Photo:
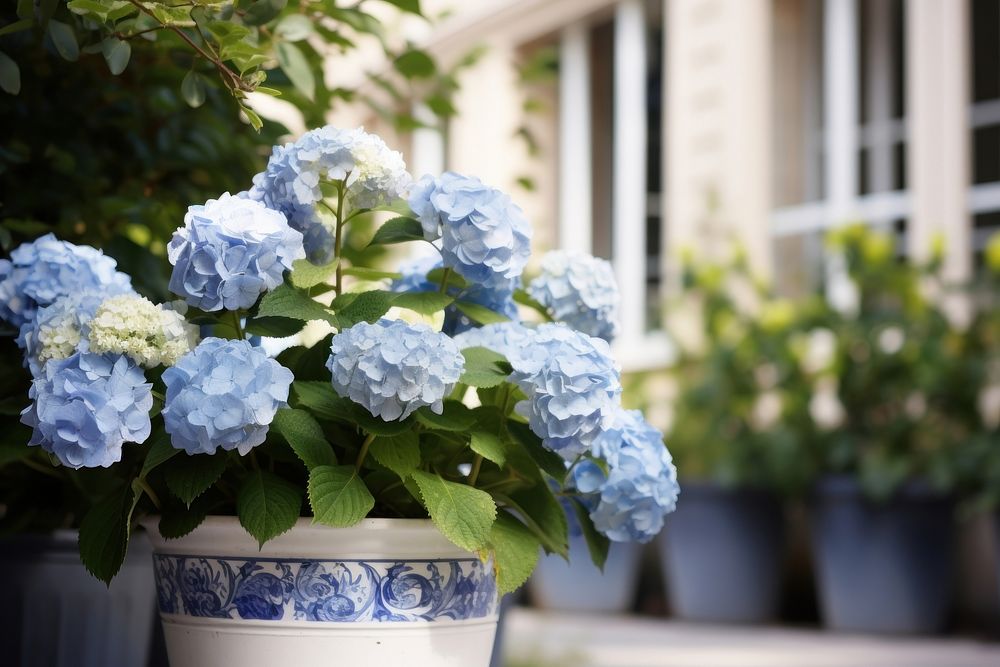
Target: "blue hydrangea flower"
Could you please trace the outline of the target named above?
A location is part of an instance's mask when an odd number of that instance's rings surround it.
[[[676,469],[659,431],[647,423],[640,412],[617,409],[593,442],[593,454],[607,461],[608,474],[592,460],[584,460],[575,466],[571,474],[572,484],[585,496],[595,528],[613,541],[649,542],[662,529],[665,516],[675,509],[679,493]]]
[[[58,239],[51,233],[30,242],[22,244],[11,253],[11,259],[0,262],[0,318],[17,328],[33,319],[38,308],[53,303],[58,297],[85,290],[102,291],[110,295],[132,292],[131,282],[127,274],[116,271],[116,261],[90,246],[78,246]]]
[[[553,319],[565,323],[579,331],[611,342],[619,332],[618,309],[620,297],[613,270],[609,262],[582,252],[558,250],[546,253],[542,260],[541,273],[528,287],[529,294],[547,308]]]
[[[175,231],[168,247],[168,259],[174,267],[169,284],[171,291],[183,297],[189,305],[208,311],[248,309],[254,305],[260,295],[282,284],[284,271],[292,269],[292,261],[305,257],[302,234],[290,228],[284,216],[258,202],[233,196],[226,193],[217,200],[189,207],[184,226]]]
[[[325,263],[331,259],[332,239],[329,226],[324,223],[317,211],[317,205],[323,198],[321,183],[343,180],[346,184],[346,200],[350,209],[367,209],[388,205],[403,199],[412,182],[400,153],[390,150],[378,136],[367,133],[362,128],[346,129],[327,126],[305,133],[297,142],[275,147],[265,171],[254,177],[254,184],[247,196],[285,214],[293,227],[303,232],[310,261]]]
[[[387,421],[404,419],[417,409],[424,406],[439,414],[443,411],[443,399],[451,391],[461,375],[465,359],[452,339],[422,324],[409,324],[403,321],[382,319],[374,324],[359,323],[333,336],[330,355],[327,365],[332,375],[332,385],[336,392],[362,406],[375,416]]]
[[[558,324],[544,324],[535,329],[530,344],[508,351],[507,357],[514,370],[510,378],[527,394],[528,400],[520,402],[514,409],[528,419],[531,430],[542,439],[544,445],[569,461],[588,451],[604,420],[616,406],[621,393],[620,370],[611,357],[607,343],[601,339],[593,338]]]
[[[41,377],[41,370],[49,359],[65,359],[77,352],[89,352],[88,339],[89,323],[100,305],[108,295],[104,293],[91,290],[83,291],[60,297],[50,304],[38,309],[33,320],[22,325],[17,342],[24,350],[24,364],[35,378]]]
[[[165,405],[162,413],[166,430],[174,447],[190,454],[213,454],[220,448],[227,451],[235,449],[244,456],[254,447],[264,442],[271,423],[278,409],[286,406],[293,374],[259,348],[253,347],[248,341],[206,338],[191,352],[181,357],[177,364],[165,370],[162,377],[166,386]]]
[[[66,359],[52,361],[44,366],[42,375],[33,381],[29,395],[34,402],[22,412],[21,421],[34,429],[29,444],[39,446],[59,459],[61,463],[71,468],[92,467],[106,467],[120,461],[123,442],[142,443],[148,438],[151,428],[149,412],[152,406],[151,384],[146,382],[142,370],[126,357],[119,355],[99,355],[88,353],[78,353]]]
[[[481,183],[478,179],[447,171],[437,179],[425,175],[410,194],[409,205],[421,222],[425,237],[429,242],[441,238],[441,250],[445,266],[455,270],[469,282],[491,290],[513,290],[515,280],[521,275],[530,255],[531,228],[522,211],[504,193]]]

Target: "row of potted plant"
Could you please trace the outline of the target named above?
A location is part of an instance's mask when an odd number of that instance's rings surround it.
[[[829,628],[882,632],[935,632],[944,627],[951,600],[954,512],[996,511],[1000,484],[1000,235],[992,240],[976,280],[959,286],[944,280],[940,251],[923,264],[899,260],[892,236],[857,224],[832,232],[828,250],[845,269],[838,287],[849,299],[828,300],[829,285],[820,293],[796,300],[776,298],[739,255],[727,267],[688,263],[684,268],[683,317],[696,317],[695,336],[678,334],[682,354],[671,375],[678,392],[668,438],[684,477],[685,501],[669,521],[662,541],[673,609],[686,618],[731,621],[763,621],[777,616],[784,553],[784,502],[804,501],[810,509],[813,553],[822,616]]]
[[[525,582],[542,552],[568,555],[570,519],[599,566],[613,542],[650,541],[678,502],[677,474],[661,434],[637,412],[622,408],[620,372],[606,341],[615,334],[618,296],[606,262],[558,252],[543,258],[541,274],[522,288],[522,275],[530,255],[531,225],[508,196],[473,177],[450,173],[413,182],[400,156],[372,134],[327,126],[276,148],[248,191],[191,206],[166,249],[176,302],[156,305],[135,291],[131,279],[100,251],[45,236],[17,248],[0,265],[0,316],[12,329],[33,378],[20,421],[30,428],[30,440],[6,443],[0,461],[6,477],[4,519],[42,526],[81,514],[78,506],[60,506],[59,498],[87,504],[78,526],[80,559],[94,576],[109,583],[118,573],[140,522],[152,538],[158,604],[172,666],[326,664],[331,654],[350,664],[483,665],[489,663],[500,596]],[[399,214],[378,227],[368,246],[419,243],[433,256],[389,272],[348,260],[343,250],[360,217],[379,209]],[[61,494],[39,502],[28,471],[46,477]],[[325,329],[310,340],[306,327]]]

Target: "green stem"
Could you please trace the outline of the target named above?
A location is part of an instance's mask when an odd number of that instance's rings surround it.
[[[240,311],[230,311],[233,319],[233,326],[237,336],[237,340],[243,340],[245,336],[241,321]]]
[[[334,260],[337,262],[335,284],[335,295],[338,296],[342,293],[342,262],[340,261],[342,249],[343,237],[343,228],[347,222],[344,218],[343,213],[347,175],[338,189],[338,199],[337,203]]]
[[[355,466],[356,471],[360,471],[362,465],[367,454],[371,444],[375,438],[375,434],[369,434],[364,441],[358,455]]]
[[[451,268],[445,267],[442,274],[442,280],[441,285],[439,291],[443,294],[447,294],[448,281],[450,277],[452,270]]]
[[[145,479],[141,477],[137,477],[136,480],[138,484],[143,491],[151,500],[158,511],[161,511],[161,504],[157,495]]]
[[[478,477],[482,463],[483,459],[482,455],[477,454],[474,460],[473,466],[467,480],[469,485],[474,487]]]

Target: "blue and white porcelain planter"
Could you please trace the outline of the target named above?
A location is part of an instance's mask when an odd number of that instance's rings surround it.
[[[213,667],[230,664],[244,667],[362,665],[421,667],[488,667],[498,618],[498,598],[492,565],[448,542],[428,520],[368,519],[351,528],[334,529],[301,519],[293,529],[259,548],[234,517],[211,517],[190,535],[173,541],[160,537],[151,521],[158,600],[171,667]]]

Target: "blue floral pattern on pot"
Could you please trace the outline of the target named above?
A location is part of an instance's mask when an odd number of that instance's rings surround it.
[[[305,561],[281,559],[238,559],[156,554],[154,560],[160,613],[201,617],[272,621],[339,622],[413,622],[486,618],[497,613],[498,598],[491,564],[474,559],[459,560],[375,561]]]

